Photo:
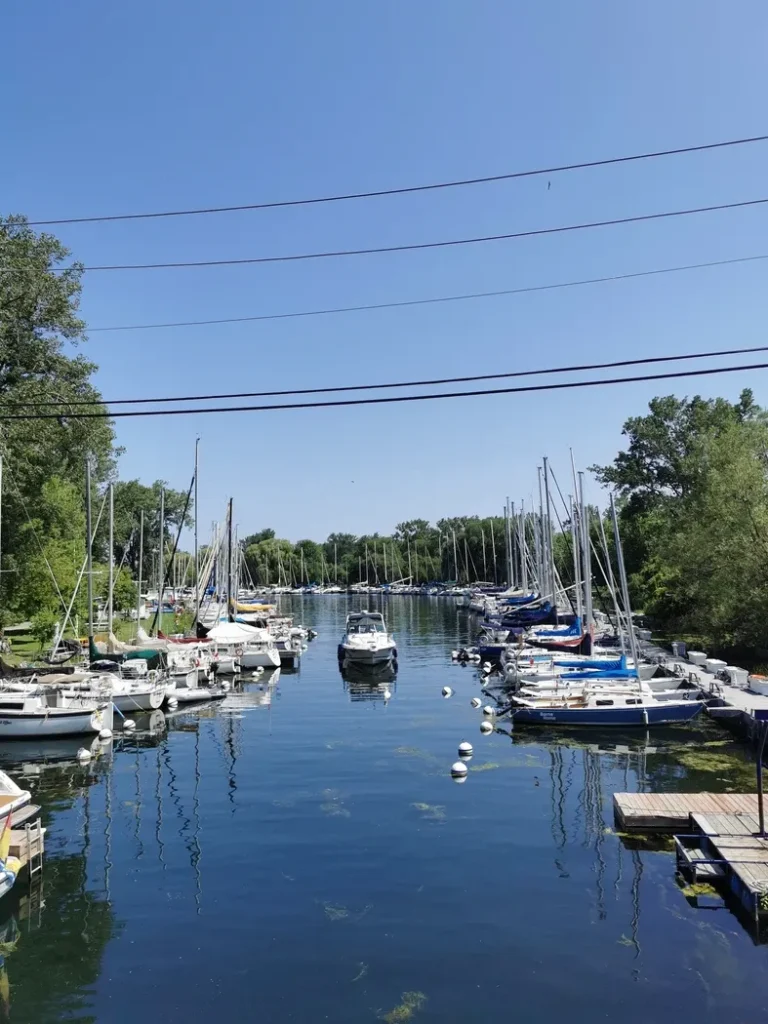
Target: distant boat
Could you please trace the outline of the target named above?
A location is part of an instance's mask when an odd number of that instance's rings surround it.
[[[348,613],[345,632],[338,649],[339,661],[361,665],[376,665],[392,661],[398,656],[394,639],[387,631],[383,615],[379,612],[362,611]]]

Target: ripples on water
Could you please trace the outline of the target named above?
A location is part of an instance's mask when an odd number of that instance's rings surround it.
[[[616,790],[741,789],[752,781],[746,754],[710,723],[640,736],[544,734],[520,729],[483,736],[469,698],[481,692],[474,672],[449,664],[449,650],[467,641],[466,620],[446,601],[402,597],[386,600],[384,610],[399,642],[397,679],[341,678],[335,652],[347,611],[361,599],[322,597],[284,600],[297,619],[319,630],[297,673],[282,672],[276,682],[249,682],[217,708],[139,720],[139,730],[107,756],[81,768],[73,759],[81,740],[61,743],[42,764],[31,750],[7,744],[1,758],[43,806],[49,834],[42,893],[13,894],[0,913],[0,1017],[30,1024],[53,1021],[250,1021],[419,1022],[604,1020],[631,1022],[698,1020],[754,1021],[767,1007],[766,947],[756,947],[727,909],[693,909],[677,888],[671,853],[627,846],[612,831],[611,794]],[[463,738],[476,747],[467,781],[457,786],[447,774]],[[449,701],[439,695],[445,682],[456,690]]]

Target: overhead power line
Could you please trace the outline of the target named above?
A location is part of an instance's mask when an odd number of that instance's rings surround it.
[[[591,229],[682,217],[698,214],[760,206],[768,203],[768,197],[750,200],[603,220],[492,235],[437,241],[365,248],[304,253],[275,256],[136,264],[83,266],[83,271],[105,271],[146,270],[258,264],[291,262],[431,249],[455,247],[474,244],[567,233]],[[57,268],[58,273],[76,268]]]
[[[677,155],[708,151],[768,141],[768,134],[718,142],[602,159],[478,177],[380,190],[239,205],[178,210],[63,218],[29,221],[30,226],[47,226],[166,218],[226,213],[322,204],[455,188],[518,179],[648,160]]]
[[[103,406],[152,404],[268,397],[279,397],[418,387],[514,378],[526,378],[536,376],[589,371],[659,363],[665,363],[768,352],[767,345],[708,352],[699,352],[640,358],[606,362],[487,374],[355,385],[285,390],[143,398],[90,401],[81,399],[69,400],[52,400],[25,402],[8,402],[0,407],[44,408],[48,407],[69,408],[84,406]]]
[[[119,411],[112,413],[107,410],[96,412],[17,413],[7,414],[0,411],[0,421],[57,419],[61,421],[72,419],[104,419],[254,412],[326,408],[416,402],[434,400],[554,391],[631,383],[705,376],[716,374],[768,369],[768,363],[679,371],[630,377],[626,377],[532,385],[471,391],[445,392],[423,395],[390,396],[356,399],[339,399],[314,403],[298,402],[266,405],[234,406],[216,408],[206,407],[175,409],[159,409]]]
[[[148,324],[89,327],[87,333],[131,331],[231,324],[309,317],[454,302],[515,295],[570,288],[687,271],[760,261],[768,259],[768,254],[756,255],[613,275],[492,291],[458,294],[409,300],[251,316]]]

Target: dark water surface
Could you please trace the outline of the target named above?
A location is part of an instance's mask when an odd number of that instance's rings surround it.
[[[282,606],[319,631],[296,674],[283,673],[272,687],[249,682],[219,708],[175,715],[154,735],[145,716],[135,738],[116,741],[114,752],[82,768],[72,759],[80,741],[69,743],[69,759],[41,765],[24,749],[5,746],[4,759],[44,807],[48,836],[42,893],[1,905],[0,937],[6,973],[0,976],[0,1017],[28,1024],[58,1021],[138,1022],[283,1021],[363,1024],[377,1020],[426,1022],[590,1021],[755,1021],[768,1010],[768,951],[754,944],[728,909],[691,907],[676,883],[671,853],[628,848],[612,830],[611,794],[616,790],[741,789],[753,780],[744,752],[711,723],[641,736],[544,734],[527,730],[483,736],[469,698],[481,692],[474,672],[449,664],[449,650],[466,640],[466,622],[447,601],[402,597],[385,601],[384,610],[399,642],[400,662],[396,681],[372,685],[340,677],[335,655],[346,612],[375,599],[285,598]],[[468,779],[458,786],[448,773],[463,738],[476,746]],[[456,689],[451,700],[439,695],[446,682]]]

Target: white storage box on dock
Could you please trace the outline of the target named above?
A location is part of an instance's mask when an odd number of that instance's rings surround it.
[[[745,669],[735,666],[726,666],[725,671],[727,674],[732,685],[738,687],[745,688],[748,684],[749,673]]]
[[[710,674],[716,674],[726,668],[726,662],[722,660],[714,658],[707,658],[705,662],[705,671]]]
[[[697,651],[689,651],[687,656],[690,663],[699,666],[703,666],[707,659],[706,653]]]
[[[635,633],[637,638],[644,641],[650,641],[652,637],[652,631],[644,628],[636,628]]]
[[[755,693],[764,695],[768,695],[768,676],[751,674],[748,676],[749,688]]]

